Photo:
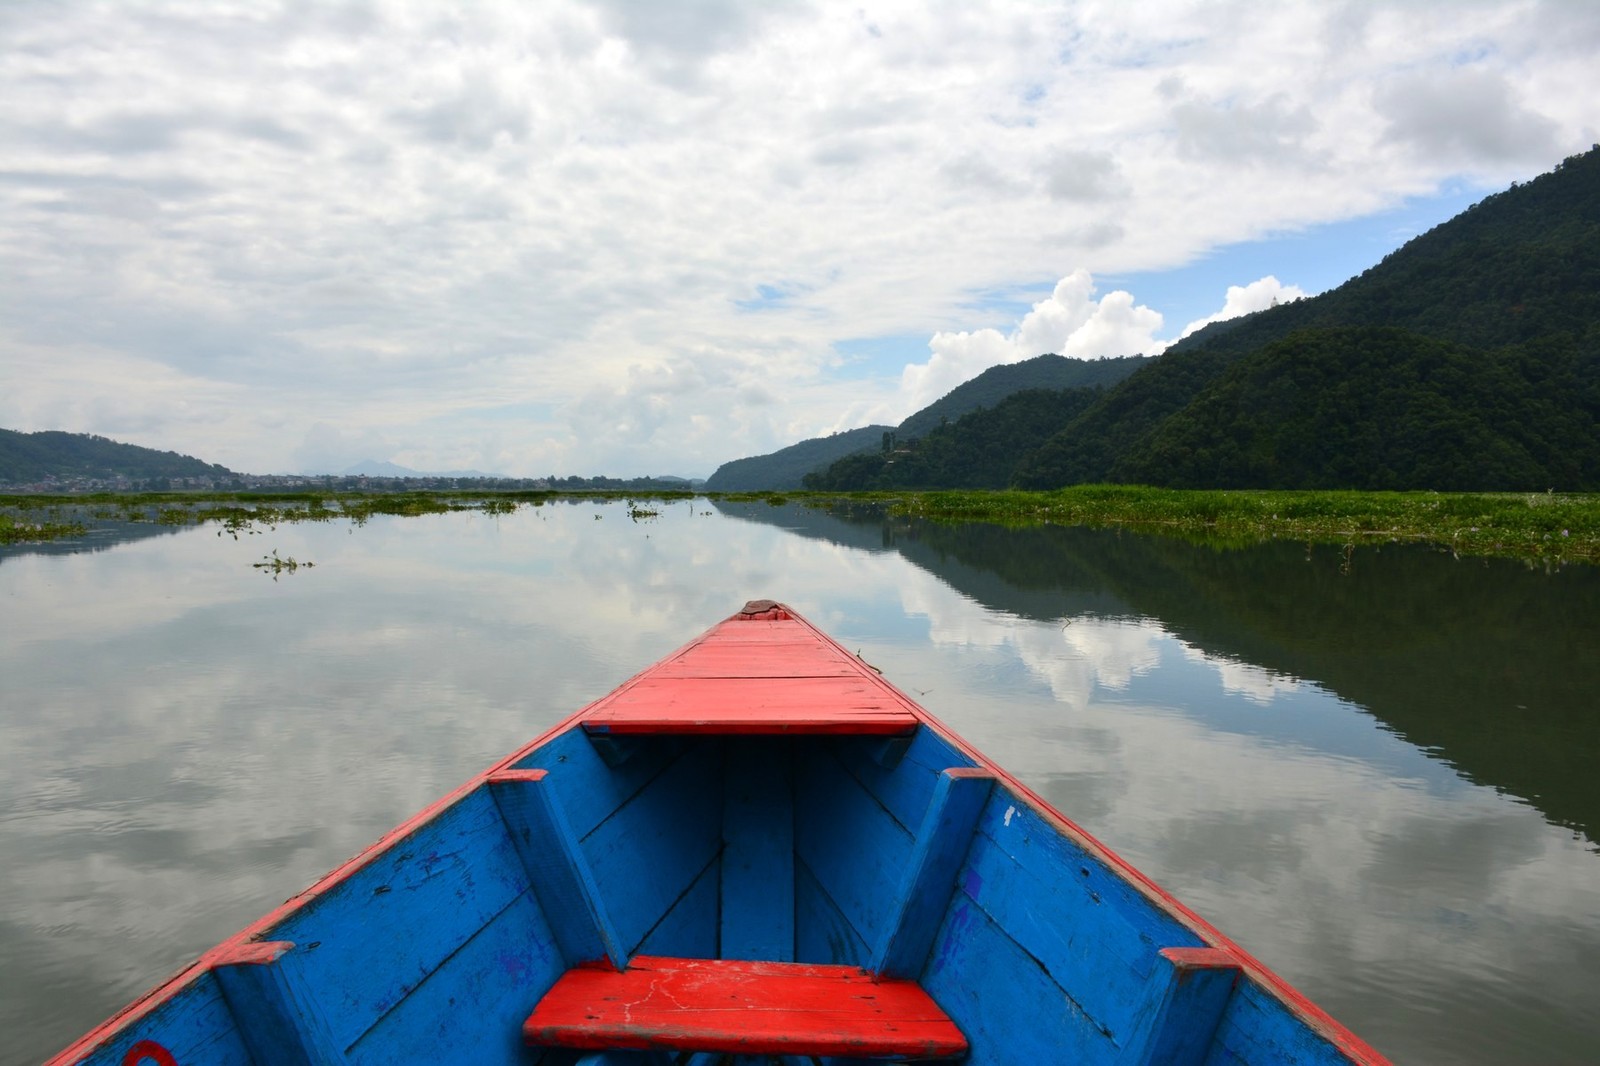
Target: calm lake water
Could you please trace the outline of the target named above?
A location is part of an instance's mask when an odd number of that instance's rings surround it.
[[[1538,570],[1391,546],[1353,553],[1283,543],[1230,552],[1102,531],[927,525],[806,509],[700,501],[656,504],[660,517],[634,522],[625,503],[559,502],[495,517],[478,513],[293,525],[242,535],[146,525],[93,538],[94,549],[4,550],[0,571],[0,1062],[34,1063],[515,746],[759,596],[782,599],[796,608],[1396,1061],[1411,1063],[1600,1062],[1600,570]],[[274,578],[250,565],[272,552],[316,565]]]

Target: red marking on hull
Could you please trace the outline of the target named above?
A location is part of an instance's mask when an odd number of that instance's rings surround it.
[[[177,1066],[174,1056],[163,1046],[153,1041],[143,1040],[133,1045],[125,1055],[122,1061],[122,1066],[137,1066],[147,1060],[153,1061],[159,1066]]]

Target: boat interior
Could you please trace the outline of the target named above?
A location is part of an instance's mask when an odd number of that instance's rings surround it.
[[[958,1059],[971,1062],[1206,1062],[1217,1047],[1259,1052],[1276,1044],[1313,1049],[1302,1022],[1143,890],[926,724],[909,735],[607,735],[573,726],[514,762],[502,766],[243,942],[222,945],[163,1023],[153,1014],[132,1033],[182,1062],[388,1062],[410,1059],[552,1064],[818,1063]],[[787,1008],[775,1035],[755,1033],[760,1015]],[[878,990],[902,985],[923,998],[877,1003]],[[600,979],[562,1001],[560,983],[582,977]],[[777,964],[751,967],[671,966],[673,961]],[[667,996],[671,1010],[650,1016],[649,995]],[[758,1003],[765,984],[779,1007]]]
[[[855,1062],[1083,1063],[1344,1062],[1338,1029],[1143,878],[960,742],[843,648],[769,600],[757,602],[427,810],[116,1018],[81,1061],[160,1066],[201,1063],[364,1064],[450,1061],[555,1066],[817,1066]]]

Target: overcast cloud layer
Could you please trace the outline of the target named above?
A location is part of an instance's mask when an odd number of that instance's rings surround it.
[[[1488,189],[1535,174],[1600,139],[1600,4],[1571,2],[914,4],[561,2],[478,4],[444,15],[435,4],[9,3],[0,18],[0,427],[95,432],[255,471],[336,470],[361,459],[510,473],[708,474],[719,462],[871,421],[896,421],[984,367],[1049,351],[1088,357],[1158,351],[1187,329],[1127,292],[1099,291],[1094,276],[1175,268],[1220,245],[1372,213],[1459,180]],[[1298,293],[1295,277],[1216,277],[1215,310],[1237,314]],[[912,334],[930,338],[905,366],[853,362],[838,344]],[[1034,306],[1025,317],[993,310],[1008,300]]]

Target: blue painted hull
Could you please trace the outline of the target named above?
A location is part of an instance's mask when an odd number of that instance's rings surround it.
[[[649,1063],[725,1061],[678,1050],[580,1050],[526,1043],[523,1023],[566,972],[583,963],[622,968],[639,956],[848,965],[917,982],[966,1038],[970,1063],[1381,1063],[1383,1058],[801,620],[794,619],[833,677],[904,708],[916,720],[907,731],[851,732],[826,710],[763,730],[758,720],[661,722],[597,726],[592,706],[457,790],[294,899],[229,940],[51,1060],[60,1063]],[[717,653],[717,678],[744,655],[761,687],[780,685],[746,621],[729,620],[684,651]],[[682,674],[683,651],[619,691]],[[844,1062],[797,1048],[781,1062]],[[765,1052],[726,1061],[774,1062]]]

